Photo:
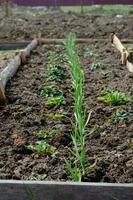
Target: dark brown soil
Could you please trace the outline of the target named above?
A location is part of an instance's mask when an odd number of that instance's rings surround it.
[[[51,50],[60,54],[64,52],[61,47],[44,45],[34,50],[27,64],[21,67],[15,77],[8,83],[6,92],[8,99],[6,103],[0,105],[0,179],[17,179],[26,180],[35,178],[39,175],[47,180],[70,180],[66,173],[66,168],[64,158],[71,157],[68,153],[68,147],[72,146],[71,139],[71,124],[70,120],[73,116],[72,109],[73,102],[71,92],[71,82],[68,67],[65,72],[67,78],[63,82],[58,84],[64,93],[66,104],[60,107],[53,108],[49,109],[44,106],[45,99],[40,96],[40,89],[43,84],[46,83],[48,62],[48,52]],[[126,67],[120,64],[120,58],[119,54],[110,44],[102,43],[93,44],[79,45],[80,53],[80,60],[85,73],[85,105],[87,112],[92,111],[91,119],[86,131],[88,133],[93,126],[97,127],[91,137],[87,137],[86,146],[87,144],[87,152],[88,166],[90,163],[90,157],[97,160],[96,166],[84,177],[84,181],[97,182],[133,182],[133,146],[132,142],[133,136],[133,118],[116,123],[112,121],[111,117],[113,112],[118,108],[123,108],[133,114],[133,107],[132,98],[133,90],[132,85],[133,79],[133,75],[127,71]],[[30,20],[25,18],[19,19],[1,20],[0,25],[0,29],[7,35],[0,34],[0,38],[17,39],[27,39],[32,38],[33,34],[39,30],[43,32],[44,36],[51,37],[63,37],[67,35],[70,30],[76,32],[78,37],[109,38],[109,33],[115,30],[123,38],[132,38],[132,18],[126,18],[120,19],[110,16],[106,17],[98,17],[88,15],[49,14]],[[57,127],[60,131],[60,135],[56,138],[45,140],[51,145],[57,147],[57,152],[53,155],[42,155],[34,154],[25,147],[30,144],[33,144],[39,139],[35,136],[33,136],[33,132],[37,130],[51,130]],[[131,102],[125,106],[108,106],[98,101],[97,97],[100,95],[100,88],[105,85],[115,90],[119,90],[131,98]],[[58,110],[62,110],[68,113],[66,118],[64,118],[60,121],[49,120],[46,115]],[[105,69],[98,68],[94,70],[89,69],[91,65],[98,62],[105,65]],[[111,71],[110,76],[106,78],[102,76],[101,71]],[[90,50],[98,55],[89,56]],[[12,27],[8,25],[12,23]]]

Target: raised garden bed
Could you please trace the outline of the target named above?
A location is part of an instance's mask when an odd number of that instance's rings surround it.
[[[28,180],[44,180],[49,181],[54,180],[65,181],[72,180],[71,175],[67,173],[66,166],[64,159],[68,159],[73,163],[73,158],[69,150],[72,146],[72,141],[71,137],[73,116],[73,90],[71,80],[69,64],[66,60],[66,52],[63,45],[47,45],[39,46],[34,50],[27,64],[20,68],[16,75],[7,85],[6,91],[7,101],[0,105],[1,110],[0,115],[1,120],[0,125],[1,136],[0,141],[0,156],[1,160],[0,165],[0,179]],[[119,52],[107,41],[94,43],[90,41],[88,44],[79,44],[79,53],[81,65],[85,73],[85,109],[88,114],[91,109],[92,111],[91,117],[86,129],[86,156],[88,165],[93,164],[96,160],[96,164],[82,177],[82,181],[87,182],[94,182],[123,183],[123,184],[74,184],[70,183],[66,184],[54,183],[39,183],[21,182],[11,182],[5,181],[1,182],[0,191],[3,196],[2,199],[8,200],[11,193],[18,196],[13,196],[9,199],[28,199],[26,188],[37,189],[37,198],[42,199],[46,195],[45,191],[49,191],[49,196],[45,199],[54,199],[53,195],[57,194],[56,198],[69,199],[84,199],[81,193],[85,196],[91,194],[89,198],[94,199],[132,199],[132,184],[124,184],[127,183],[132,183],[133,171],[132,172],[133,159],[132,161],[133,145],[132,125],[133,119],[132,96],[132,81],[133,75],[129,72],[125,66],[121,65]],[[49,94],[46,89],[53,84],[53,76],[50,76],[50,65],[59,66],[63,69],[57,73],[61,79],[59,82],[58,78],[54,84],[58,90],[53,90],[63,97],[57,99],[55,105],[55,99],[49,102],[47,96]],[[125,95],[121,103],[117,102],[116,105],[107,101],[103,103],[103,97],[116,91],[120,91]],[[40,153],[39,146],[35,149],[35,143],[43,139],[49,145],[45,151]],[[77,197],[77,190],[81,191],[80,196]],[[44,191],[40,194],[43,186]],[[58,188],[63,188],[60,192]]]

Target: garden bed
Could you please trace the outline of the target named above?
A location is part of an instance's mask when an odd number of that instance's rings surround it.
[[[41,45],[34,50],[27,64],[21,67],[15,77],[8,83],[6,91],[8,100],[4,103],[0,105],[1,112],[0,113],[0,179],[30,180],[53,180],[66,181],[72,179],[66,172],[66,166],[64,158],[68,158],[72,160],[71,155],[68,150],[72,145],[71,138],[71,122],[73,118],[73,101],[69,67],[64,61],[60,64],[63,67],[66,78],[56,85],[64,92],[65,104],[50,108],[45,106],[46,99],[40,95],[43,84],[52,84],[47,81],[48,75],[48,68],[52,60],[49,56],[51,52],[57,55],[59,63],[65,53],[64,47],[59,45]],[[79,52],[81,65],[85,73],[85,106],[87,113],[92,110],[91,118],[86,130],[87,135],[94,128],[94,132],[91,136],[87,136],[86,147],[87,145],[87,159],[89,164],[96,160],[96,165],[83,177],[83,181],[88,182],[133,183],[133,161],[132,157],[133,151],[133,108],[132,97],[133,91],[132,87],[133,75],[129,73],[126,67],[121,65],[119,52],[107,42],[90,42],[89,44],[79,44]],[[39,28],[34,30],[35,34],[45,26],[44,35],[48,35],[58,37],[65,37],[70,30],[77,32],[77,36],[82,37],[103,37],[107,39],[112,31],[117,30],[124,39],[127,35],[132,38],[130,19],[127,18],[122,20],[114,17],[109,16],[104,22],[102,17],[60,14],[54,14],[54,16],[47,14],[48,18],[40,19],[42,18],[34,19],[32,25],[30,20],[24,19],[21,21],[25,28],[23,36],[21,27],[12,18],[11,20],[14,24],[15,29],[6,30],[6,37],[10,39],[17,35],[17,39],[31,39],[32,35],[28,34],[38,26]],[[34,132],[45,131],[50,132],[56,129],[59,133],[54,137],[45,139],[48,144],[56,148],[55,152],[51,154],[42,154],[34,153],[26,146],[33,145],[42,138],[38,137]],[[114,106],[105,104],[99,101],[97,97],[101,96],[101,92],[108,87],[112,90],[117,90],[122,92],[132,100],[126,105],[120,105]],[[122,109],[126,111],[127,117],[121,120],[114,121],[112,115],[118,109]],[[60,28],[66,30],[63,32],[57,29],[57,23],[61,23]],[[16,35],[10,35],[13,31]],[[54,113],[59,114],[55,117]],[[27,28],[29,25],[29,31]]]
[[[42,85],[46,83],[51,84],[47,80],[48,76],[49,56],[50,52],[55,52],[59,59],[59,62],[65,52],[62,46],[47,45],[43,45],[34,50],[29,62],[20,69],[15,77],[8,83],[7,90],[8,102],[0,106],[1,110],[0,116],[1,118],[1,138],[0,145],[1,149],[0,156],[1,160],[0,167],[1,165],[0,179],[7,179],[30,180],[57,180],[64,181],[72,179],[67,174],[64,158],[71,158],[68,148],[72,146],[71,139],[71,121],[73,118],[73,101],[71,83],[69,69],[63,61],[62,65],[66,77],[62,83],[57,83],[57,86],[63,91],[66,104],[65,105],[48,108],[44,106],[45,98],[40,95]],[[98,101],[98,97],[101,93],[101,90],[107,86],[111,89],[123,92],[128,96],[132,98],[132,82],[133,76],[128,72],[127,68],[120,64],[119,53],[108,43],[91,43],[79,46],[80,60],[85,73],[85,107],[88,113],[92,109],[91,119],[87,128],[87,134],[90,130],[95,129],[93,134],[87,137],[87,159],[89,164],[95,160],[97,160],[96,166],[86,174],[82,181],[89,182],[111,182],[132,183],[132,147],[132,129],[133,115],[132,101],[128,105],[116,106],[107,105]],[[42,131],[50,132],[54,129],[58,130],[59,134],[55,137],[45,139],[48,143],[56,148],[55,152],[51,154],[38,154],[33,152],[26,147],[29,145],[34,145],[40,138],[32,133]],[[122,108],[130,114],[130,118],[114,122],[112,119],[112,115],[118,108]],[[53,115],[58,112],[64,115],[61,120]]]

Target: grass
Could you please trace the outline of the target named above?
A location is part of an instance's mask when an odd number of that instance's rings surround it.
[[[121,105],[126,104],[130,102],[130,98],[128,97],[123,93],[119,91],[114,91],[108,88],[106,88],[107,90],[105,91],[104,89],[104,92],[105,94],[99,97],[98,96],[98,100],[104,103],[112,105]]]
[[[58,106],[63,105],[65,104],[65,100],[63,96],[59,96],[55,97],[49,97],[45,102],[45,106],[50,107]]]
[[[90,118],[91,112],[89,114],[87,118],[85,114],[84,101],[84,90],[83,92],[84,84],[84,73],[80,65],[79,58],[77,52],[76,43],[75,45],[76,38],[75,34],[71,33],[70,33],[66,41],[65,46],[67,52],[68,60],[70,66],[71,74],[72,86],[74,90],[73,97],[74,95],[74,121],[72,124],[72,132],[71,136],[73,145],[73,148],[69,150],[74,158],[74,162],[72,164],[71,161],[65,160],[66,164],[67,170],[71,176],[74,181],[81,181],[83,176],[85,175],[88,170],[90,166],[88,167],[87,168],[86,149],[86,145],[85,138],[86,140],[85,130],[86,126],[88,123]]]
[[[45,142],[46,141],[40,140],[42,141],[37,141],[35,145],[28,145],[27,148],[32,151],[36,153],[51,154],[53,154],[56,150],[56,148],[55,147],[50,145]]]

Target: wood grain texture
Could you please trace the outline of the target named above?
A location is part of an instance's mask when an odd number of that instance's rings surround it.
[[[18,181],[1,181],[0,184],[0,200],[117,200],[115,199],[122,200],[132,200],[133,198],[133,184],[117,184],[95,183],[73,183],[51,182],[34,182],[30,181],[26,182]]]

